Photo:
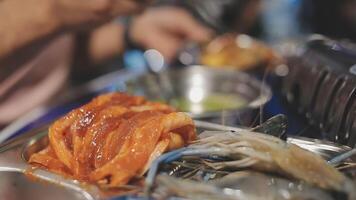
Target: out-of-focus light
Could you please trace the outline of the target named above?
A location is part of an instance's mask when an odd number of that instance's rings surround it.
[[[162,54],[158,51],[154,49],[150,49],[146,51],[145,50],[144,56],[146,60],[147,63],[152,71],[157,72],[161,71],[164,67],[164,58]]]
[[[349,70],[349,72],[355,75],[356,75],[356,63],[355,65],[351,66]]]
[[[128,70],[142,73],[146,71],[146,62],[142,51],[136,50],[129,50],[131,51],[126,51],[123,56],[124,65]]]
[[[239,198],[245,199],[245,195],[244,194],[241,190],[235,189],[225,188],[224,190],[223,188],[224,193],[228,194],[229,195],[235,196]]]
[[[284,76],[288,75],[289,71],[289,69],[287,65],[283,64],[279,65],[275,68],[275,71],[276,75],[284,77]]]
[[[190,101],[194,103],[198,103],[202,101],[204,97],[204,92],[202,88],[198,87],[195,87],[191,88],[188,94],[188,97]]]
[[[252,40],[249,36],[242,34],[243,35],[239,35],[236,39],[236,42],[239,47],[242,48],[250,48],[252,44],[253,41]]]
[[[198,85],[200,86],[204,84],[204,80],[202,75],[200,74],[193,74],[191,78],[192,84],[194,85]]]
[[[193,63],[194,62],[194,58],[193,55],[189,54],[191,53],[186,52],[182,52],[179,57],[179,61],[183,64],[185,65],[189,65]]]
[[[200,104],[191,104],[189,109],[190,109],[191,112],[196,113],[200,113],[204,111],[203,108],[204,107]]]

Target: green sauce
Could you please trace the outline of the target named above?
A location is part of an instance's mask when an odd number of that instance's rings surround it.
[[[204,98],[199,102],[198,103],[194,103],[183,97],[177,98],[172,101],[171,104],[177,108],[182,111],[201,112],[208,112],[225,110],[236,109],[240,108],[246,105],[247,101],[241,97],[237,95],[231,94],[221,94],[215,93],[217,94],[212,94]]]

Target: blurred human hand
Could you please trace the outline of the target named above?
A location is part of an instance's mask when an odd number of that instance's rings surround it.
[[[212,30],[209,29],[200,24],[188,12],[183,9],[174,7],[164,6],[166,7],[159,7],[147,9],[144,13],[133,19],[130,29],[130,39],[134,42],[148,49],[150,48],[158,50],[164,56],[166,60],[171,61],[174,59],[180,49],[183,48],[186,43],[190,41],[197,42],[203,42],[209,40],[213,34]]]

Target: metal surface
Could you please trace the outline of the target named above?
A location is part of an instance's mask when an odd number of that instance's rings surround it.
[[[203,119],[212,118],[216,121],[220,122],[222,118],[229,116],[235,116],[235,117],[244,112],[255,110],[270,100],[272,94],[270,88],[258,80],[245,73],[234,70],[218,69],[213,69],[203,66],[196,65],[174,70],[163,71],[161,77],[165,78],[165,84],[158,87],[154,76],[149,74],[144,75],[128,82],[128,91],[136,94],[145,96],[150,99],[165,99],[161,95],[167,92],[172,93],[175,98],[183,98],[189,102],[200,108],[198,109],[189,111],[191,116],[195,119]],[[192,94],[196,94],[200,93],[202,99],[212,93],[229,94],[235,94],[245,100],[247,104],[241,108],[229,110],[224,110],[210,112],[203,109],[201,102],[193,102]],[[230,125],[234,123],[226,123]]]
[[[355,154],[356,156],[356,148],[355,148],[349,151],[347,151],[335,157],[328,161],[329,163],[333,165],[337,165],[342,162],[345,162],[343,161],[353,157]]]
[[[314,139],[302,137],[298,137],[294,136],[296,137],[289,137],[287,140],[288,143],[292,143],[297,145],[303,148],[320,155],[326,160],[329,160],[340,154],[350,150],[351,148],[347,146],[341,145],[323,140]],[[352,162],[356,162],[356,156],[351,157]]]
[[[323,134],[316,137],[324,138],[342,144],[353,146],[356,144],[356,133],[352,126],[356,119],[354,106],[356,95],[356,75],[353,70],[356,65],[356,48],[351,42],[336,41],[320,36],[312,36],[302,49],[302,51],[296,53],[288,58],[289,74],[283,79],[283,92],[289,102],[309,119],[310,124],[319,129]]]
[[[82,185],[77,182],[77,181],[65,178],[47,171],[39,169],[33,170],[29,164],[27,164],[27,160],[31,154],[44,148],[48,142],[45,136],[48,132],[40,132],[33,137],[31,133],[26,137],[16,139],[11,142],[4,144],[0,146],[0,178],[1,176],[0,183],[3,187],[11,189],[13,194],[14,190],[16,194],[7,199],[15,200],[19,200],[23,199],[25,193],[26,195],[26,199],[32,200],[43,199],[62,199],[85,200],[93,200],[99,198],[99,190],[94,186],[85,186],[85,190]],[[6,196],[11,195],[6,193],[2,188],[0,193]],[[25,192],[21,194],[20,192]]]
[[[24,200],[22,199],[29,200],[61,200],[66,199],[83,200],[90,199],[84,197],[81,193],[64,187],[58,187],[58,185],[48,183],[32,181],[21,173],[13,172],[1,172],[0,175],[1,176],[0,183],[0,195],[1,199],[8,200]]]
[[[45,131],[40,131],[35,134],[30,132],[19,138],[14,139],[4,144],[0,145],[0,184],[1,188],[8,188],[8,190],[0,190],[0,197],[9,197],[8,200],[21,200],[26,194],[26,199],[41,199],[60,199],[83,200],[104,199],[109,197],[104,197],[97,187],[93,185],[86,185],[80,184],[76,181],[64,178],[60,176],[47,171],[38,169],[32,170],[26,162],[31,154],[38,151],[46,146],[48,142],[47,137],[43,137],[48,133]],[[321,155],[327,160],[351,149],[348,147],[334,144],[334,143],[304,138],[292,137],[287,139],[287,142],[295,144],[301,147]],[[241,131],[245,129],[220,125],[202,121],[195,121],[197,127],[199,132],[207,130],[230,131]],[[28,179],[25,174],[27,170],[31,170],[31,176],[34,180]],[[356,162],[355,156],[348,160],[350,162]]]

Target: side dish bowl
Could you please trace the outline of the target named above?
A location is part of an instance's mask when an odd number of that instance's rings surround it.
[[[132,93],[145,96],[152,100],[158,100],[167,101],[180,110],[188,112],[195,119],[212,119],[212,121],[218,121],[227,117],[232,117],[241,116],[241,113],[250,114],[268,102],[272,95],[271,89],[266,85],[255,78],[245,73],[234,70],[222,69],[213,69],[205,66],[193,65],[195,66],[184,67],[177,69],[168,70],[155,74],[145,74],[134,79],[127,81],[127,90]]]

